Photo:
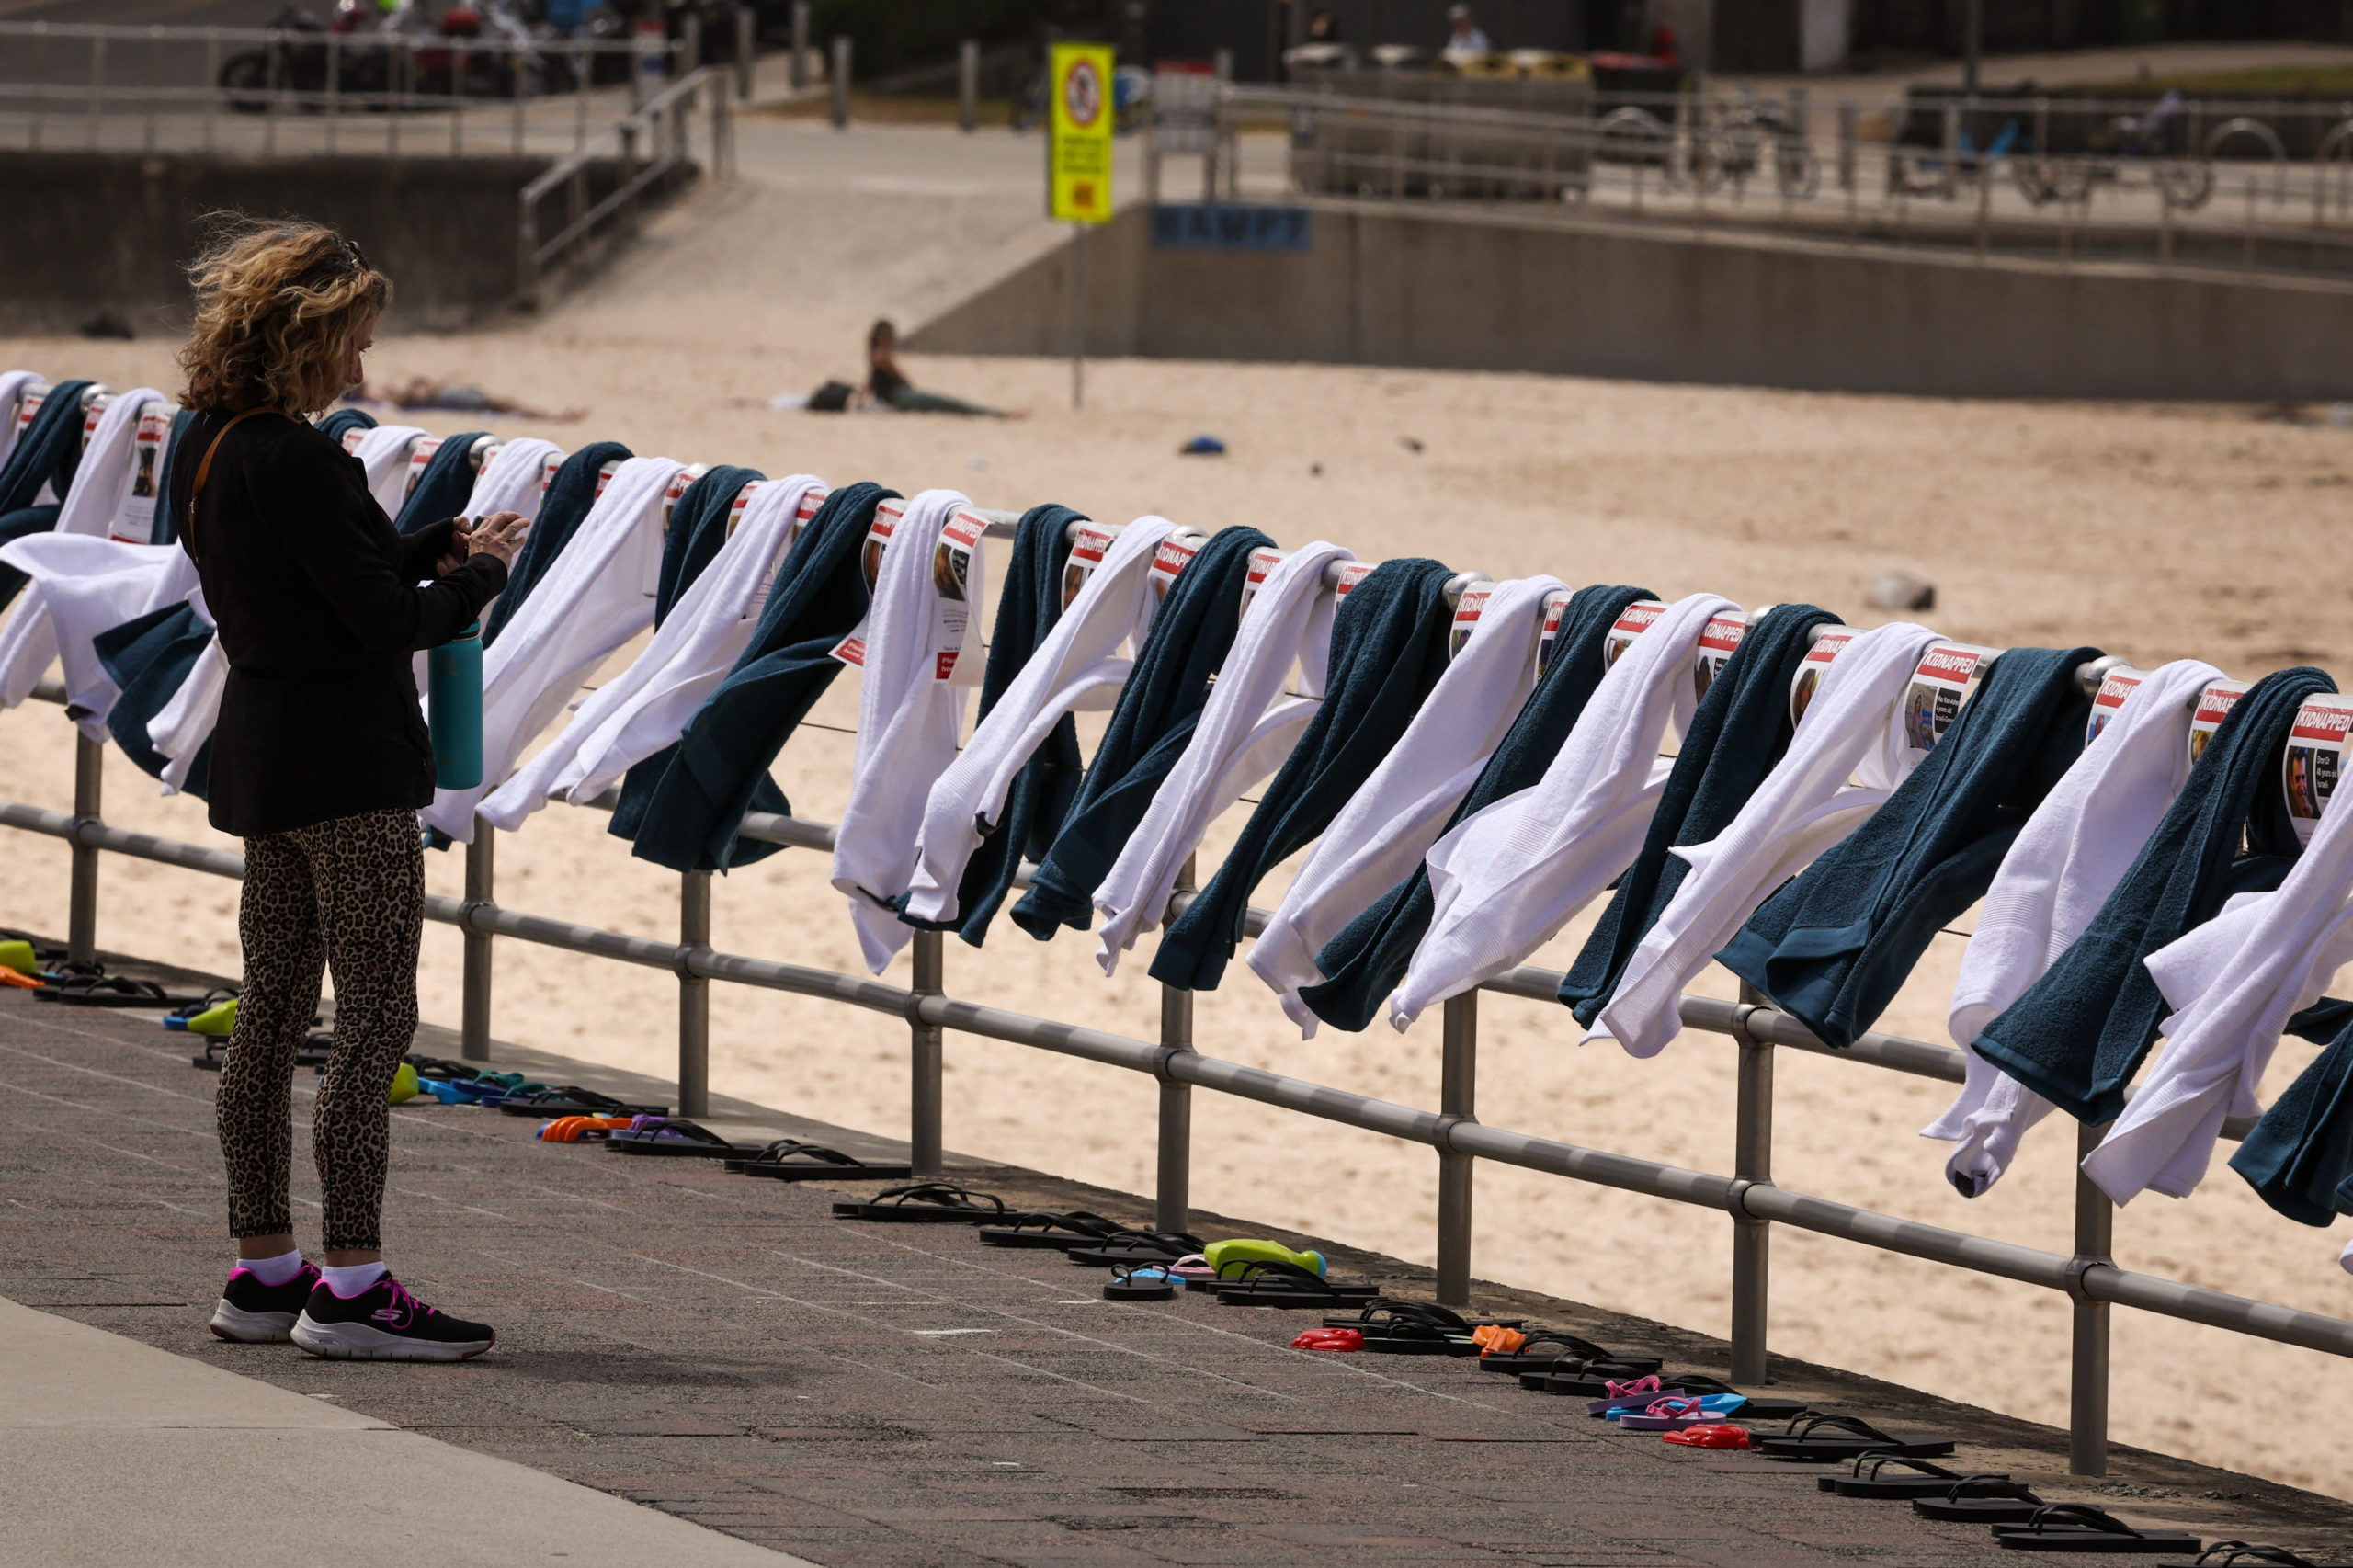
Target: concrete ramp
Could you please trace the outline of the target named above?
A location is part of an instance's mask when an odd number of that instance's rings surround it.
[[[1151,209],[1134,205],[1086,239],[1086,351],[1100,356],[1315,362],[1537,372],[1861,392],[2222,401],[2353,398],[2353,284],[2215,270],[1992,259],[1755,234],[1736,235],[1462,208],[1415,210],[1376,203],[1321,201],[1308,205],[1307,244],[1296,250],[1155,244]],[[926,323],[908,346],[939,354],[1063,355],[1072,348],[1071,245],[1067,242]]]

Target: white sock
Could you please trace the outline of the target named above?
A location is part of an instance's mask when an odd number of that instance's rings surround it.
[[[302,1264],[302,1254],[297,1249],[268,1258],[241,1258],[238,1265],[256,1276],[267,1286],[277,1287],[289,1283],[299,1274]]]
[[[346,1267],[322,1266],[323,1279],[337,1296],[347,1299],[364,1291],[387,1272],[386,1265],[380,1261]]]

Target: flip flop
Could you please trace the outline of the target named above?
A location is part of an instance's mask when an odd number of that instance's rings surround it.
[[[1721,1424],[1721,1415],[1708,1409],[1702,1400],[1677,1396],[1671,1396],[1654,1401],[1641,1412],[1628,1411],[1618,1415],[1615,1423],[1620,1429],[1630,1431],[1679,1431],[1703,1425]]]
[[[2312,1560],[2286,1548],[2232,1540],[2214,1543],[2198,1555],[2195,1562],[2156,1564],[2155,1568],[2353,1568],[2353,1563]]]
[[[1747,1428],[1733,1424],[1702,1424],[1678,1431],[1670,1431],[1661,1434],[1665,1443],[1699,1448],[1732,1449],[1749,1449],[1756,1447]]]
[[[1179,1262],[1188,1256],[1199,1254],[1203,1244],[1198,1237],[1186,1233],[1129,1231],[1107,1240],[1098,1245],[1074,1245],[1063,1255],[1074,1264],[1088,1267],[1108,1267],[1131,1265],[1155,1265]]]
[[[1857,1455],[1851,1475],[1821,1475],[1816,1482],[1820,1491],[1846,1496],[1893,1500],[1948,1496],[1954,1483],[2009,1483],[2007,1473],[1967,1475],[1924,1460],[1882,1453]],[[1893,1477],[1881,1473],[1886,1467],[1898,1467],[1915,1473]],[[1966,1491],[1960,1495],[1981,1494]]]
[[[1290,1343],[1290,1349],[1334,1352],[1352,1352],[1364,1350],[1366,1342],[1362,1335],[1354,1329],[1324,1326],[1302,1331]]]
[[[543,1125],[535,1135],[541,1141],[552,1142],[605,1142],[612,1131],[630,1129],[634,1119],[623,1117],[608,1118],[579,1116],[557,1118]]]
[[[1521,1374],[1522,1388],[1550,1394],[1592,1400],[1615,1397],[1613,1391],[1643,1377],[1656,1375],[1663,1388],[1677,1388],[1694,1397],[1741,1392],[1713,1376],[1693,1373],[1671,1374],[1610,1362],[1588,1364],[1564,1371]]]
[[[1663,1362],[1657,1358],[1620,1355],[1562,1330],[1531,1329],[1518,1346],[1507,1352],[1490,1351],[1480,1358],[1480,1368],[1484,1370],[1521,1375],[1555,1370],[1565,1363],[1586,1364],[1599,1362],[1629,1366],[1646,1361],[1650,1364],[1633,1376],[1658,1370]],[[1560,1347],[1552,1351],[1545,1348],[1549,1346]]]
[[[1217,1284],[1217,1271],[1208,1265],[1203,1255],[1197,1253],[1181,1256],[1167,1267],[1169,1273],[1189,1291],[1201,1291],[1214,1290]]]
[[[1066,1251],[1069,1247],[1085,1243],[1105,1241],[1127,1230],[1120,1222],[1086,1211],[1057,1212],[1030,1211],[1009,1216],[1010,1225],[982,1228],[977,1233],[983,1244],[998,1247]]]
[[[2030,1522],[2046,1504],[2026,1483],[1984,1476],[1968,1476],[1954,1483],[1943,1496],[1914,1498],[1910,1505],[1920,1517],[1949,1522],[1972,1522],[1990,1525]]]
[[[1103,1286],[1103,1298],[1108,1301],[1164,1301],[1172,1299],[1176,1292],[1176,1282],[1164,1267],[1149,1266],[1145,1267],[1114,1268],[1114,1278]]]
[[[1251,1260],[1274,1261],[1310,1270],[1320,1277],[1328,1272],[1327,1260],[1318,1252],[1294,1249],[1277,1242],[1260,1238],[1229,1238],[1211,1244],[1202,1249],[1206,1260],[1211,1268],[1222,1270],[1230,1264]]]
[[[587,1116],[603,1117],[668,1116],[670,1108],[665,1105],[626,1104],[616,1098],[574,1085],[507,1095],[495,1108],[503,1113],[519,1116]]]
[[[42,976],[43,985],[33,993],[36,1000],[67,1006],[175,1009],[202,1001],[206,998],[173,995],[158,983],[127,977],[97,973],[57,977]]]
[[[1355,1330],[1362,1335],[1364,1349],[1371,1353],[1468,1358],[1481,1355],[1483,1348],[1474,1335],[1478,1329],[1516,1330],[1519,1319],[1505,1324],[1483,1319],[1475,1323],[1435,1302],[1374,1297],[1354,1317],[1328,1316],[1324,1326]]]
[[[759,1153],[758,1146],[734,1144],[693,1121],[675,1118],[642,1116],[633,1118],[629,1129],[614,1131],[607,1135],[607,1152],[634,1155],[749,1159]]]
[[[1856,1417],[1813,1412],[1792,1417],[1783,1433],[1757,1435],[1756,1447],[1767,1459],[1797,1462],[1832,1462],[1850,1460],[1862,1453],[1883,1453],[1914,1458],[1941,1457],[1954,1451],[1953,1439],[1928,1434],[1891,1434]]]
[[[835,1149],[788,1138],[772,1142],[750,1160],[728,1159],[725,1169],[741,1174],[780,1180],[841,1180],[906,1177],[913,1173],[910,1164],[870,1164]]]
[[[234,987],[222,987],[208,992],[205,996],[182,1005],[168,1011],[161,1021],[162,1028],[176,1032],[189,1032],[191,1021],[198,1017],[210,1011],[222,1003],[235,998],[238,993]],[[230,1031],[224,1028],[216,1031],[224,1037]],[[201,1033],[216,1032],[209,1029],[195,1031]]]
[[[2143,1531],[2131,1526],[2092,1505],[2062,1503],[2043,1506],[2026,1525],[1994,1525],[1992,1532],[1995,1543],[2003,1548],[2026,1551],[2150,1553],[2168,1551],[2203,1552],[2202,1540],[2188,1532],[2167,1530]]]
[[[1212,1285],[1221,1305],[1269,1307],[1288,1310],[1366,1302],[1375,1298],[1378,1288],[1371,1284],[1335,1284],[1314,1270],[1273,1258],[1243,1257],[1221,1265]]]
[[[933,1181],[883,1189],[871,1199],[860,1201],[835,1201],[831,1210],[837,1218],[899,1222],[972,1223],[1007,1216],[1008,1211],[1001,1199],[991,1194],[973,1192],[945,1181]]]

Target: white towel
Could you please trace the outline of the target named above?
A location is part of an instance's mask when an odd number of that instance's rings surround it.
[[[59,535],[111,539],[113,522],[131,486],[136,466],[136,437],[140,418],[151,404],[163,401],[161,392],[142,386],[119,394],[100,415],[84,450],[52,531]]]
[[[1768,894],[1845,836],[1887,800],[1920,757],[1906,745],[1897,705],[1921,656],[1939,637],[1926,628],[1898,621],[1857,635],[1836,654],[1804,710],[1788,752],[1722,833],[1705,844],[1673,848],[1692,869],[1631,958],[1620,983],[1586,1038],[1615,1038],[1635,1057],[1654,1056],[1680,1031],[1679,1005],[1683,987],[1719,952]]]
[[[1493,585],[1468,636],[1404,734],[1320,836],[1247,956],[1250,968],[1280,994],[1284,1011],[1312,1039],[1320,1022],[1299,998],[1300,989],[1324,980],[1314,957],[1347,924],[1416,869],[1508,730],[1534,687],[1534,661],[1545,595],[1566,588],[1560,579],[1547,575]]]
[[[908,503],[888,540],[861,635],[865,645],[850,801],[836,831],[831,883],[847,897],[865,961],[878,974],[914,935],[891,904],[911,886],[920,820],[932,786],[956,755],[967,688],[936,677],[941,653],[950,651],[945,616],[959,608],[934,585],[943,528],[968,498],[945,489],[924,491]],[[972,550],[961,608],[969,618],[958,647],[977,653],[984,596],[984,551]]]
[[[1190,740],[1091,900],[1104,917],[1097,959],[1108,976],[1140,935],[1159,924],[1185,860],[1195,852],[1211,822],[1285,760],[1313,717],[1326,681],[1336,596],[1324,586],[1325,567],[1355,557],[1343,548],[1319,540],[1280,559],[1251,595],[1230,648]],[[1282,695],[1296,668],[1301,698]]]
[[[1149,572],[1159,544],[1176,527],[1164,518],[1145,516],[1120,530],[1080,591],[963,747],[932,786],[921,824],[906,914],[912,918],[938,922],[961,918],[958,892],[968,862],[983,843],[982,824],[994,832],[1015,778],[1064,714],[1114,705],[1132,663],[1132,652],[1147,637],[1159,603]]]
[[[483,785],[466,790],[439,790],[421,818],[455,840],[471,843],[475,806],[484,793],[506,780],[522,750],[556,716],[604,659],[653,622],[654,605],[642,588],[657,567],[662,550],[661,505],[664,492],[683,465],[665,458],[632,458],[620,466],[581,523],[483,656]],[[512,486],[493,493],[502,510],[519,510]],[[531,482],[536,487],[539,458],[532,456]]]
[[[1434,903],[1432,919],[1390,1005],[1392,1027],[1404,1031],[1425,1009],[1469,991],[1521,961],[1630,865],[1640,850],[1673,761],[1659,755],[1669,721],[1685,730],[1698,703],[1693,674],[1698,640],[1711,617],[1739,608],[1720,596],[1700,592],[1672,604],[1635,638],[1609,668],[1539,783],[1490,804],[1439,838],[1427,856]]]
[[[49,384],[40,373],[22,370],[0,372],[0,463],[4,463],[13,451],[18,435],[17,405],[28,386]]]
[[[811,474],[756,484],[733,533],[676,601],[644,651],[625,670],[581,701],[572,723],[480,804],[480,814],[495,827],[512,832],[558,791],[577,802],[592,801],[636,764],[673,743],[748,644],[777,570],[793,537],[803,501],[824,494],[824,483]]]
[[[85,734],[97,741],[107,738],[106,719],[119,692],[97,657],[92,642],[100,632],[182,598],[196,584],[195,567],[177,545],[131,544],[108,538],[49,533],[33,535],[0,546],[0,559],[31,577],[0,635],[0,706],[13,708],[25,701],[52,662],[61,664],[70,712]]]
[[[500,444],[480,471],[465,508],[468,517],[482,517],[507,511],[517,513],[528,521],[536,518],[542,496],[547,461],[551,458],[560,460],[563,454],[554,443],[536,437],[521,437]]]
[[[362,464],[369,490],[390,518],[396,516],[404,499],[411,447],[428,433],[417,426],[379,426],[363,430],[352,453]]]
[[[161,776],[162,794],[175,794],[184,788],[194,761],[215,727],[229,669],[216,633],[200,653],[177,691],[150,721],[147,729],[150,744],[167,760]],[[213,623],[200,586],[191,590],[186,598],[192,610],[209,626]]]
[[[2276,892],[2234,896],[2218,916],[2143,960],[2175,1013],[2164,1021],[2165,1040],[2141,1085],[2082,1168],[2119,1205],[2148,1188],[2184,1198],[2202,1180],[2224,1118],[2260,1112],[2256,1092],[2289,1017],[2317,999],[2336,970],[2353,956],[2353,810],[2325,810],[2311,841]]]
[[[2222,674],[2200,660],[2174,661],[2144,676],[2025,824],[1990,885],[1962,958],[1949,1016],[1949,1037],[1965,1051],[1967,1079],[1954,1103],[1921,1134],[1958,1144],[1947,1163],[1947,1177],[1974,1196],[1983,1196],[2002,1176],[2026,1132],[2049,1114],[2052,1105],[1968,1048],[1986,1025],[2026,993],[2088,926],[2168,809],[2188,773],[2189,728],[2199,693]]]

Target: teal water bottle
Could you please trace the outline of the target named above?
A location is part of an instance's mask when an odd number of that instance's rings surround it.
[[[482,645],[480,622],[471,624],[450,641],[428,651],[429,725],[438,788],[464,790],[481,786],[483,772]]]

